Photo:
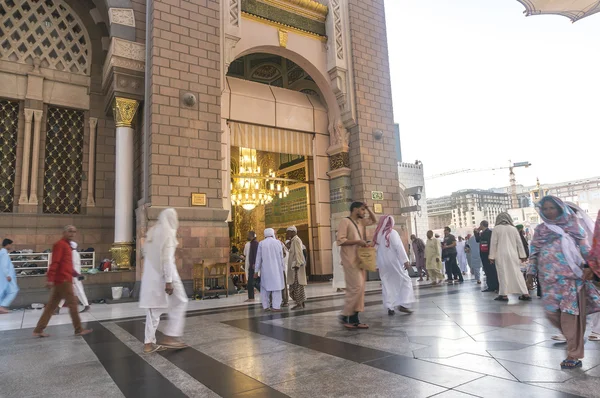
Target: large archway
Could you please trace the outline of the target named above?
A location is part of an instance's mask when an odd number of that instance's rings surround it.
[[[222,98],[223,149],[227,149],[228,156],[223,165],[228,185],[223,187],[225,200],[229,201],[231,229],[230,234],[231,244],[239,244],[240,238],[246,235],[241,230],[250,226],[259,230],[265,227],[274,227],[280,233],[285,233],[285,226],[296,225],[309,254],[309,272],[315,280],[332,273],[330,192],[328,171],[329,167],[329,121],[331,117],[331,108],[338,109],[332,92],[325,79],[314,65],[303,57],[288,50],[270,46],[264,46],[240,53],[230,65]],[[239,205],[230,206],[234,193],[230,190],[235,184],[235,165],[242,147],[256,151],[257,158],[276,158],[274,171],[280,175],[300,180],[290,186],[290,198],[275,203],[256,207],[249,211],[240,209]],[[246,139],[241,146],[242,128],[246,133],[252,129],[255,138],[264,130],[275,131],[279,140],[284,143],[279,145],[280,151],[266,145],[263,139]],[[286,152],[286,148],[298,148],[299,144],[286,146],[284,142],[299,141],[306,142],[307,138],[311,149],[307,152],[296,152],[292,149]],[[289,210],[277,212],[279,207]],[[282,56],[287,53],[292,59]],[[264,117],[272,113],[274,117]]]

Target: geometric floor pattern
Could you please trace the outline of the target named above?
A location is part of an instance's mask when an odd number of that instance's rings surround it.
[[[188,310],[184,340],[191,348],[145,355],[141,352],[145,321],[139,316],[87,321],[95,332],[84,337],[75,337],[69,324],[49,326],[49,339],[32,339],[30,326],[0,332],[0,397],[240,397],[428,397],[447,398],[494,397],[509,398],[600,397],[600,343],[587,341],[582,370],[561,371],[559,364],[565,357],[564,344],[556,344],[550,337],[557,332],[545,319],[540,300],[520,302],[513,296],[509,303],[493,302],[494,295],[482,292],[470,279],[460,286],[416,287],[417,301],[412,315],[388,316],[382,305],[380,291],[369,291],[361,321],[370,324],[370,330],[344,331],[335,318],[344,299],[339,294],[309,299],[304,310],[271,314],[263,312],[258,304],[228,305],[224,299],[217,307]],[[8,329],[9,318],[0,318],[0,329]]]

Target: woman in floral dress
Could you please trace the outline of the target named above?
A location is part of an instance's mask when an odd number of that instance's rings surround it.
[[[584,338],[587,314],[600,312],[600,294],[592,282],[593,272],[584,265],[590,249],[586,239],[585,232],[572,210],[558,198],[553,196],[546,196],[538,203],[537,208],[543,221],[536,229],[531,245],[530,264],[528,271],[528,284],[531,284],[533,276],[537,274],[542,285],[543,300],[548,319],[560,330],[567,340],[567,357],[561,364],[562,370],[582,367],[580,359],[584,357]]]

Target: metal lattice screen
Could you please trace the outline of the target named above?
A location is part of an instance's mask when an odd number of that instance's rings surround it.
[[[83,24],[75,12],[61,0],[1,0],[0,5],[0,59],[33,65],[35,57],[39,59],[41,67],[80,74],[89,75],[91,56],[90,40]]]
[[[79,214],[81,207],[83,160],[84,126],[84,115],[83,111],[48,107],[46,142],[46,148],[44,182],[43,212],[53,214]]]
[[[19,103],[15,101],[0,100],[0,212],[13,212],[16,161],[18,128]]]

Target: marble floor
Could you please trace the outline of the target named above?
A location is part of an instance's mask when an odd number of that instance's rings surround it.
[[[482,293],[472,279],[463,284],[434,287],[424,283],[415,286],[418,299],[413,314],[389,316],[382,306],[378,282],[369,282],[365,310],[360,319],[371,326],[369,330],[347,331],[335,320],[344,296],[333,292],[330,285],[310,285],[307,293],[309,300],[304,310],[264,313],[259,304],[245,304],[243,296],[189,303],[184,339],[191,347],[178,351],[167,351],[148,355],[142,353],[144,326],[143,312],[133,303],[93,306],[83,319],[95,332],[84,337],[74,337],[68,314],[53,317],[47,339],[33,339],[31,333],[41,311],[17,311],[0,317],[0,397],[284,397],[436,397],[440,398],[495,397],[509,398],[600,397],[600,342],[587,342],[583,369],[562,371],[558,363],[565,358],[565,346],[550,339],[556,332],[545,319],[540,300],[520,303],[514,295],[508,303],[495,302],[493,293]]]

